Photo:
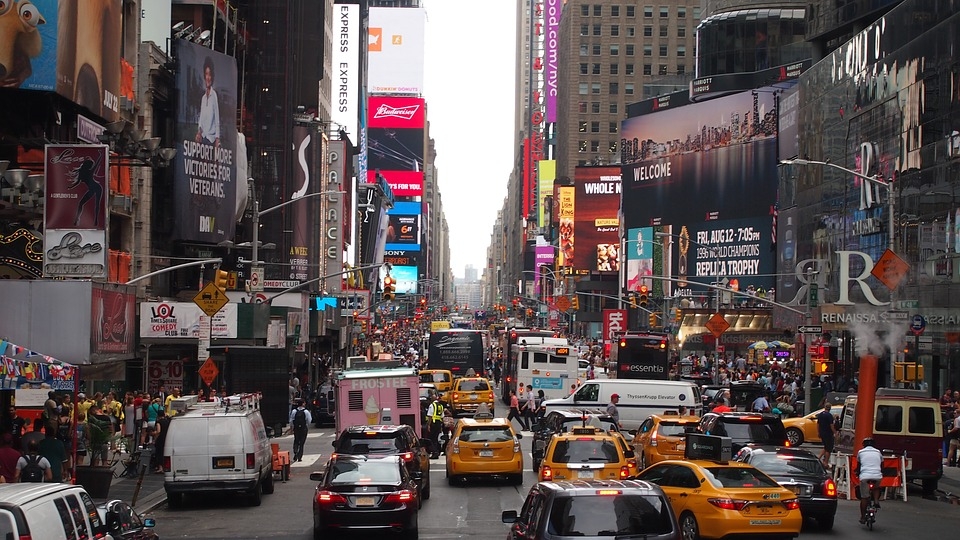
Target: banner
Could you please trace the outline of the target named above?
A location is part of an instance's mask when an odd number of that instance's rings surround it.
[[[319,144],[315,136],[315,130],[306,125],[298,124],[293,127],[294,156],[293,173],[293,182],[288,184],[291,190],[287,195],[290,201],[299,200],[289,205],[288,214],[292,231],[290,248],[288,254],[288,279],[304,282],[310,279],[310,264],[311,260],[310,249],[312,235],[308,223],[313,207],[319,206],[314,199],[302,199],[306,194],[316,191],[319,185],[316,178],[311,176],[311,171],[315,171],[314,164],[315,145]]]
[[[575,246],[571,236],[568,248],[572,255],[572,262],[567,265],[573,267],[577,273],[586,273],[591,271],[618,272],[620,268],[619,212],[621,188],[620,167],[609,167],[577,166],[575,170],[575,215],[573,219],[576,239]]]
[[[626,332],[628,327],[628,314],[626,309],[602,309],[603,325],[603,332],[602,337],[605,343],[614,343],[620,335]]]
[[[559,29],[561,13],[563,4],[562,0],[544,0],[544,21],[545,33],[543,38],[544,54],[543,64],[544,68],[544,86],[546,123],[557,123],[557,105],[559,70]]]
[[[575,203],[576,198],[575,193],[575,188],[570,186],[559,187],[558,216],[559,220],[558,237],[559,252],[558,261],[559,266],[569,267],[573,265],[574,249],[574,231]]]
[[[356,143],[358,139],[359,92],[361,45],[360,5],[356,4],[334,4],[334,36],[335,42],[332,53],[333,74],[332,81],[334,86],[335,102],[331,112],[331,120],[343,128]]]
[[[199,339],[201,335],[201,325],[210,325],[209,318],[192,302],[140,302],[140,339],[178,339],[188,338]],[[237,303],[227,303],[213,318],[212,338],[237,338]]]
[[[134,354],[135,340],[134,332],[136,299],[135,287],[112,284],[104,284],[100,286],[94,284],[92,291],[92,306],[91,353]]]

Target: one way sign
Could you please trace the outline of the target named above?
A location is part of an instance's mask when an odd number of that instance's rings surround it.
[[[797,326],[797,332],[803,334],[823,334],[823,326]]]

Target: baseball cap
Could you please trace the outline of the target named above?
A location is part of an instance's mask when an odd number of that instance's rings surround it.
[[[611,399],[619,399],[619,394],[615,393],[611,395]]]
[[[77,394],[79,398],[84,398],[86,397],[85,393],[81,392]]]

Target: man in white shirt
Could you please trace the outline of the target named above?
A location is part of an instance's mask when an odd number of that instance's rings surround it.
[[[761,395],[756,398],[751,407],[752,411],[757,412],[770,412],[771,409],[768,401],[764,395]]]
[[[876,507],[879,508],[880,484],[882,477],[882,464],[883,460],[882,453],[874,447],[873,438],[868,437],[863,440],[863,448],[857,453],[858,475],[860,482],[860,524],[865,523],[865,515],[869,499],[872,498]],[[873,489],[869,484],[871,480],[875,483]]]

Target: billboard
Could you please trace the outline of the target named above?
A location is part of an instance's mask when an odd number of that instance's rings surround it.
[[[396,196],[403,197],[418,197],[423,195],[423,169],[425,142],[424,132],[425,120],[425,103],[422,98],[412,97],[370,96],[368,100],[368,124],[366,132],[367,150],[367,182],[375,183],[377,170],[382,174]]]
[[[575,188],[572,186],[565,186],[558,189],[559,195],[557,217],[558,215],[558,243],[559,247],[558,266],[569,267],[573,265],[574,245]]]
[[[342,194],[331,194],[324,196],[322,217],[321,256],[322,261],[320,275],[329,275],[342,270],[343,252],[350,236],[349,225],[345,219],[351,214],[349,210],[350,199],[348,193]],[[348,191],[353,186],[347,174],[347,140],[333,140],[328,142],[327,153],[328,170],[325,191]],[[334,279],[326,280],[324,290],[332,294],[337,294],[341,291],[342,275]]]
[[[121,76],[122,0],[60,0],[58,7],[57,67],[56,92],[108,121],[119,119],[119,101]],[[20,2],[19,8],[22,12],[28,2]]]
[[[541,291],[541,267],[548,267],[548,271],[542,272],[543,279],[554,280],[550,274],[554,261],[554,247],[549,245],[537,245],[535,248],[535,268],[534,272],[535,276],[535,293],[539,295]],[[546,291],[556,288],[556,283],[549,287],[545,287]]]
[[[418,294],[417,282],[419,275],[417,266],[394,265],[390,271],[390,276],[394,279],[395,287],[395,293],[400,294]],[[380,283],[380,289],[382,290],[383,281],[381,276]]]
[[[367,88],[369,93],[392,94],[421,94],[423,90],[424,68],[424,42],[426,17],[424,8],[369,7],[369,38],[367,50],[368,74]]]
[[[333,77],[335,100],[331,113],[331,120],[343,127],[353,140],[357,142],[359,110],[359,90],[361,43],[360,6],[356,4],[336,4],[334,18],[335,44],[332,51]]]
[[[388,212],[389,222],[386,233],[386,239],[385,250],[393,250],[420,251],[420,237],[421,203],[417,202],[397,202]]]
[[[303,124],[295,124],[293,128],[294,159],[293,170],[293,181],[287,184],[291,191],[287,194],[289,201],[298,201],[289,206],[288,214],[292,233],[291,244],[288,254],[288,276],[290,280],[305,281],[311,278],[310,266],[311,258],[310,249],[313,235],[309,225],[311,221],[308,216],[316,211],[312,207],[315,200],[302,198],[308,193],[319,191],[319,183],[316,178],[311,178],[311,172],[314,168],[315,147],[321,143],[315,138],[316,131]]]
[[[626,267],[627,291],[639,291],[641,285],[646,285],[652,292],[654,284],[650,276],[654,276],[654,261],[655,251],[660,251],[660,244],[654,240],[654,231],[652,227],[638,227],[628,229],[623,249],[626,261]]]
[[[210,328],[211,336],[215,338],[237,338],[238,303],[230,302],[214,315],[212,323],[194,302],[140,302],[140,315],[139,334],[141,339],[167,339],[200,338],[201,327],[205,325]]]
[[[46,145],[45,156],[44,267],[44,277],[103,278],[108,276],[108,214],[107,207],[109,194],[108,181],[109,161],[107,145]]]
[[[237,66],[234,58],[184,40],[174,40],[173,45],[177,61],[176,84],[180,96],[177,101],[176,130],[178,155],[173,161],[175,176],[175,194],[176,238],[185,241],[215,243],[233,239],[236,219],[237,163],[235,158],[238,132],[236,124],[237,98]]]
[[[768,289],[774,286],[775,260],[771,235],[771,208],[777,200],[777,120],[774,88],[764,88],[673,108],[665,108],[626,119],[621,126],[621,150],[624,220],[626,229],[662,226],[664,232],[674,235],[667,243],[672,276],[679,280],[680,294],[687,294],[690,283],[709,283],[721,278],[729,279],[742,290],[751,285]]]
[[[586,273],[591,271],[618,272],[620,268],[619,243],[619,217],[621,186],[620,167],[576,167],[574,174],[575,185],[574,214],[572,221],[572,229],[565,233],[561,231],[562,247],[565,234],[566,248],[573,261],[567,265],[572,266],[575,272]]]
[[[538,206],[538,226],[544,228],[548,226],[551,218],[548,214],[548,209],[552,209],[552,205],[547,202],[553,198],[553,185],[556,178],[556,160],[540,160],[538,163],[538,199],[540,203]]]
[[[559,63],[559,26],[563,2],[559,0],[544,0],[543,4],[545,33],[543,38],[544,54],[543,52],[545,109],[546,123],[555,123],[557,119],[557,107]]]
[[[419,266],[421,252],[410,252],[402,250],[386,250],[384,253],[383,262],[388,263],[394,266]]]
[[[103,284],[92,287],[92,307],[91,352],[98,353],[133,354],[135,347],[135,336],[134,332],[136,297],[134,287],[111,284]]]

